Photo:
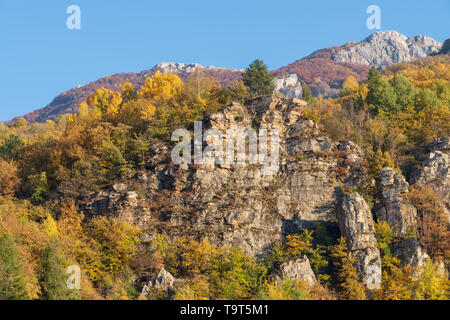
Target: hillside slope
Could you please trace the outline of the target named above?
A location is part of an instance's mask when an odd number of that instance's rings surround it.
[[[423,36],[408,37],[395,31],[380,31],[374,33],[363,41],[358,43],[352,43],[319,50],[306,57],[273,71],[276,77],[285,79],[293,74],[297,75],[300,82],[292,92],[301,93],[301,85],[308,85],[316,97],[320,94],[325,97],[336,96],[340,87],[347,77],[351,75],[359,81],[366,80],[370,65],[381,67],[387,66],[394,63],[411,61],[437,52],[443,47],[441,43],[431,38]],[[156,71],[176,73],[184,80],[191,73],[196,70],[201,70],[205,75],[217,78],[222,85],[229,86],[233,80],[238,80],[242,70],[222,68],[191,63],[164,62],[156,65],[151,69],[136,73],[119,73],[104,77],[83,86],[78,86],[59,95],[47,106],[24,115],[25,119],[30,122],[44,122],[60,114],[75,113],[78,109],[78,105],[97,89],[101,87],[117,90],[120,83],[127,81],[131,82],[135,87],[140,87],[144,82],[146,77],[153,75]],[[289,91],[288,87],[277,90],[284,93]]]

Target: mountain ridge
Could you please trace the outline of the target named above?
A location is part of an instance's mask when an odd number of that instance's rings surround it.
[[[279,85],[287,81],[279,81],[277,92],[290,93],[296,95],[301,94],[301,87],[305,84],[310,87],[314,95],[331,96],[336,96],[340,87],[348,76],[354,76],[358,82],[364,81],[367,77],[370,65],[375,65],[379,68],[395,63],[404,62],[434,54],[441,49],[442,43],[429,37],[420,35],[408,37],[396,31],[379,31],[372,34],[362,41],[317,50],[309,55],[273,71],[275,78],[285,80],[294,74],[299,78],[296,91]],[[119,73],[100,78],[85,85],[79,86],[66,91],[57,96],[45,107],[33,111],[23,116],[29,122],[43,122],[54,118],[59,114],[75,113],[78,109],[78,105],[97,89],[103,87],[112,90],[117,90],[122,82],[129,81],[136,87],[143,86],[146,77],[153,75],[156,71],[177,73],[184,80],[191,73],[198,69],[202,69],[206,76],[215,77],[223,86],[230,86],[234,80],[240,80],[242,70],[212,66],[206,66],[196,63],[162,62],[150,69],[139,72]],[[9,122],[14,123],[20,117],[16,117]]]

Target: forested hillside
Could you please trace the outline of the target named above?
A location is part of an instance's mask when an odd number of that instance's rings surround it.
[[[450,96],[450,54],[444,54],[391,66],[380,71],[372,67],[365,78],[368,68],[348,64],[345,70],[338,69],[338,77],[345,77],[343,84],[327,78],[336,88],[337,98],[305,97],[306,102],[281,96],[258,95],[240,80],[225,84],[207,73],[192,77],[156,72],[140,83],[128,78],[117,87],[104,85],[80,103],[78,112],[61,115],[42,123],[29,123],[22,117],[13,125],[0,124],[0,299],[450,299],[448,274],[450,259],[449,204]],[[170,161],[171,133],[178,128],[192,129],[193,121],[202,119],[212,127],[224,130],[231,123],[260,129],[274,124],[282,133],[281,170],[271,181],[260,177],[256,168],[214,170],[196,165],[176,166]],[[374,288],[365,283],[368,276],[363,260],[370,255],[382,269],[381,286]],[[66,267],[77,264],[82,271],[80,290],[69,290],[66,285]],[[356,212],[364,212],[364,231],[351,217]],[[320,52],[308,59],[318,68],[323,68],[313,60],[332,53]]]

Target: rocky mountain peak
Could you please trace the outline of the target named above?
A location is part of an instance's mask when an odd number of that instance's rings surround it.
[[[240,71],[242,70],[227,68],[222,68],[214,66],[204,66],[198,63],[190,63],[170,62],[161,62],[153,67],[152,70],[156,71],[156,70],[168,73],[191,73],[199,69],[214,70],[225,70]]]
[[[442,47],[442,43],[429,37],[421,35],[410,37],[393,30],[375,32],[361,42],[346,46],[334,53],[331,58],[335,61],[367,65],[375,65],[378,69],[394,63],[399,63],[411,61],[415,59],[423,58],[431,54],[438,52]]]

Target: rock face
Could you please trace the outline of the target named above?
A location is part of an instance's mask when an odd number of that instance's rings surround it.
[[[393,231],[395,236],[399,237],[405,236],[416,229],[416,219],[417,211],[412,205],[408,203],[406,194],[409,190],[409,185],[401,174],[396,173],[392,168],[387,167],[380,170],[380,174],[379,183],[381,187],[383,201],[377,205],[376,214],[377,219],[387,222]]]
[[[446,214],[450,224],[450,167],[449,169],[450,161],[450,140],[449,136],[444,138],[439,138],[435,140],[428,146],[429,152],[426,156],[419,169],[414,172],[411,179],[411,183],[419,185],[429,185],[436,193],[442,197],[443,203],[443,210]]]
[[[441,50],[437,53],[435,54],[446,54],[450,53],[450,39],[446,39],[443,44]]]
[[[336,212],[341,187],[367,184],[365,162],[358,146],[348,141],[339,142],[333,141],[322,131],[319,125],[303,117],[305,108],[302,100],[271,97],[262,97],[251,101],[244,105],[234,103],[221,111],[204,118],[203,129],[216,129],[222,132],[230,128],[255,129],[259,132],[264,129],[279,131],[279,167],[275,174],[270,175],[264,174],[264,165],[258,164],[234,165],[216,165],[210,162],[199,165],[173,164],[170,159],[171,148],[162,143],[154,146],[144,174],[140,173],[136,179],[141,181],[139,196],[132,199],[113,191],[104,191],[92,194],[80,208],[88,215],[103,214],[114,214],[138,226],[150,236],[155,233],[165,233],[171,237],[186,236],[197,239],[205,238],[214,244],[240,247],[253,256],[263,254],[274,241],[281,240],[285,235],[298,232],[305,228],[315,228],[317,222],[323,223],[330,234],[337,237],[338,231]],[[135,189],[128,187],[129,192]]]
[[[414,238],[408,238],[398,242],[391,245],[391,251],[395,257],[399,258],[401,267],[408,265],[412,266],[414,268],[418,268],[422,267],[426,264],[428,256],[426,252],[422,249],[418,241]]]
[[[381,264],[380,253],[377,247],[377,241],[375,237],[375,229],[370,208],[364,199],[357,193],[343,196],[337,215],[341,233],[346,239],[350,256],[357,257],[357,269],[363,281],[366,285],[368,289],[379,289],[381,284]]]
[[[153,285],[155,288],[160,289],[166,290],[173,285],[174,281],[174,277],[168,272],[163,268],[162,268],[159,273]]]
[[[393,231],[396,238],[391,246],[391,251],[394,257],[399,258],[401,266],[409,265],[415,268],[423,266],[426,262],[428,256],[416,239],[408,236],[416,232],[416,221],[417,211],[408,201],[406,194],[409,188],[409,185],[401,174],[396,173],[391,168],[387,167],[380,170],[380,176],[379,183],[381,186],[383,200],[376,213],[378,219],[387,222]]]
[[[172,287],[175,281],[175,278],[167,271],[163,268],[162,268],[156,278],[156,279],[148,281],[148,283],[144,285],[140,295],[142,297],[146,297],[149,293],[151,289],[152,288],[153,288],[165,291],[169,293],[173,292],[173,287]]]
[[[387,66],[394,63],[398,63],[407,62],[416,59],[425,57],[440,50],[442,46],[441,43],[429,37],[423,36],[408,37],[396,31],[377,31],[363,41],[355,44],[349,45],[345,48],[336,52],[331,56],[334,61],[351,63],[356,64],[374,65],[379,68]]]
[[[275,89],[274,93],[281,93],[285,95],[285,97],[290,98],[302,98],[303,92],[301,84],[297,75],[295,74],[291,74],[286,77],[275,79]]]
[[[299,280],[304,281],[310,284],[316,283],[317,281],[316,277],[310,265],[309,259],[305,256],[301,259],[296,259],[298,260],[288,262],[281,265],[278,274],[278,281],[281,281],[282,279],[289,278],[292,280]]]

